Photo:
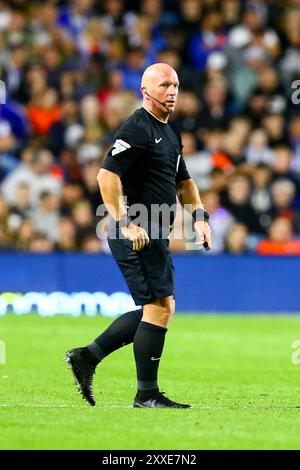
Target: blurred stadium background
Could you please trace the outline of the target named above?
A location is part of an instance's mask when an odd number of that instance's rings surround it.
[[[222,290],[224,271],[234,265],[233,292],[240,294],[241,302],[234,296],[229,306],[223,305],[224,295],[220,294],[221,302],[192,304],[187,310],[300,310],[293,294],[298,260],[282,265],[283,259],[258,261],[258,256],[300,255],[300,116],[296,83],[300,70],[300,4],[298,0],[281,1],[195,0],[112,0],[34,1],[0,1],[0,77],[6,88],[6,104],[0,105],[0,253],[4,274],[0,282],[0,292],[78,291],[79,282],[66,279],[80,274],[81,262],[94,273],[94,279],[82,279],[84,292],[99,290],[108,294],[125,289],[110,257],[104,222],[95,212],[101,202],[96,180],[96,175],[117,128],[141,104],[140,81],[144,68],[155,61],[170,63],[178,72],[181,86],[177,109],[172,118],[181,131],[188,169],[198,185],[206,208],[210,213],[214,247],[206,262],[189,239],[171,239],[171,251],[193,258],[193,272],[198,271],[205,292],[209,282],[201,273],[210,266],[214,287]],[[89,253],[89,261],[72,257],[76,267],[67,277],[63,264],[74,252]],[[185,260],[178,256],[179,288],[192,274]],[[55,253],[56,259],[45,255],[34,277],[31,268],[34,261],[27,253]],[[175,228],[181,227],[186,217],[179,208]],[[268,304],[262,299],[272,293],[279,296]],[[246,290],[253,302],[243,307]],[[226,256],[226,261],[219,258],[223,253],[233,255],[235,259]],[[257,261],[243,262],[253,254]],[[7,303],[2,295],[2,312]],[[257,282],[257,272],[261,273],[261,282]],[[64,258],[56,253],[71,254]]]
[[[127,410],[135,387],[133,365],[125,372],[124,363],[130,363],[131,351],[125,348],[104,365],[95,392],[101,407],[119,405],[124,410],[89,410],[76,399],[65,371],[56,366],[67,348],[92,339],[109,321],[105,318],[128,310],[133,304],[106,242],[105,221],[95,214],[101,201],[95,177],[117,128],[141,104],[140,81],[144,68],[154,62],[167,62],[177,70],[181,84],[177,107],[172,119],[181,131],[187,167],[197,183],[211,220],[214,248],[209,254],[195,249],[192,238],[170,240],[176,271],[176,299],[178,312],[237,312],[299,313],[300,229],[300,111],[298,93],[300,74],[300,0],[65,0],[0,0],[0,184],[0,341],[8,362],[1,365],[0,411],[7,425],[1,429],[0,448],[217,448],[299,448],[294,422],[299,389],[298,370],[290,363],[291,344],[297,337],[300,326],[299,316],[177,316],[162,369],[166,385],[188,401],[198,405],[184,423],[178,413],[163,422],[143,413],[142,420]],[[40,318],[36,315],[21,315],[34,311],[47,317],[61,313],[80,318]],[[175,226],[180,228],[186,217],[179,208]],[[91,432],[91,420],[98,419]],[[182,383],[176,381],[181,373]]]

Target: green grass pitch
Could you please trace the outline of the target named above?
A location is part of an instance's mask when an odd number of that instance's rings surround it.
[[[71,373],[63,361],[64,354],[67,349],[85,344],[95,338],[112,320],[100,317],[90,318],[84,317],[74,318],[63,316],[44,318],[33,315],[18,316],[10,314],[0,318],[0,339],[6,343],[7,363],[0,366],[0,449],[269,449],[300,449],[299,421],[300,413],[300,366],[291,362],[293,340],[300,339],[300,316],[212,315],[178,315],[173,319],[167,336],[165,350],[160,369],[160,386],[170,398],[195,405],[191,410],[132,409],[131,405],[135,392],[135,369],[131,345],[123,348],[104,360],[97,369],[94,385],[97,406],[93,408],[86,405],[76,391]]]

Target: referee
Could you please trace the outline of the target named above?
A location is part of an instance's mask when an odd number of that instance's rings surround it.
[[[173,271],[173,266],[170,254],[168,236],[175,216],[176,194],[183,206],[188,205],[192,214],[195,230],[199,240],[207,249],[211,249],[211,238],[207,212],[203,208],[196,184],[191,180],[181,153],[182,149],[180,134],[168,121],[169,115],[174,111],[177,99],[179,83],[176,71],[167,64],[157,63],[147,68],[142,77],[141,90],[143,97],[143,104],[117,131],[114,143],[107,155],[97,177],[102,197],[111,219],[108,240],[111,251],[125,279],[136,305],[141,306],[140,310],[128,312],[119,317],[93,342],[86,347],[76,348],[67,352],[66,359],[75,377],[78,389],[86,401],[91,405],[95,405],[92,387],[93,376],[97,365],[109,354],[123,346],[132,343],[137,373],[137,393],[133,403],[133,407],[148,408],[187,408],[191,406],[172,401],[159,390],[157,378],[159,365],[163,350],[168,325],[175,309]],[[132,209],[138,207],[140,215],[137,220],[132,217]],[[166,218],[158,209],[159,206],[169,210]]]

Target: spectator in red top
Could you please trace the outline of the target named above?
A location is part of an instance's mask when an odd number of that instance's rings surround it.
[[[292,224],[290,220],[280,217],[274,220],[269,229],[269,238],[260,242],[256,248],[256,252],[261,255],[300,255],[300,240],[298,240],[293,237],[293,233]]]
[[[46,90],[40,98],[31,102],[27,108],[28,115],[31,125],[34,132],[39,135],[47,135],[49,131],[53,124],[61,119],[61,109],[58,103],[58,98],[57,91],[53,88],[47,88]]]

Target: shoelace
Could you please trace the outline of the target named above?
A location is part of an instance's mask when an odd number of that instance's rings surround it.
[[[172,400],[171,400],[165,396],[165,392],[161,391],[163,392],[158,392],[157,397],[158,398],[162,399],[162,401],[166,403],[171,404],[173,403]]]

